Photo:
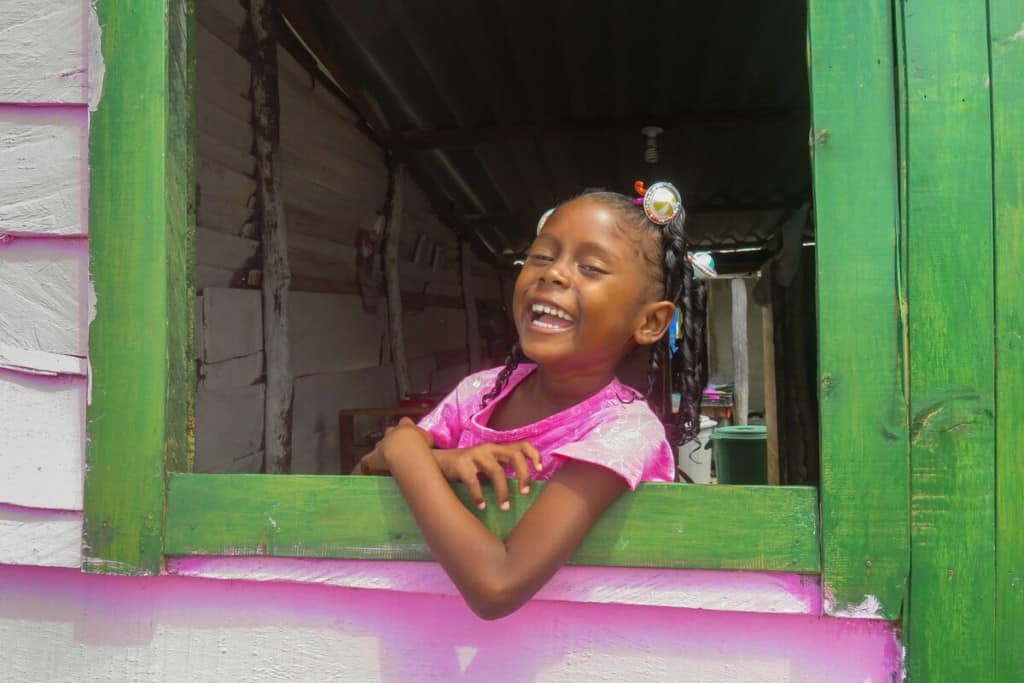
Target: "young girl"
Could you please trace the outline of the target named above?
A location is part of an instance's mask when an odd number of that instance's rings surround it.
[[[686,260],[682,207],[677,189],[661,182],[646,190],[637,182],[642,201],[611,192],[587,192],[546,213],[515,284],[512,313],[519,339],[504,367],[483,371],[468,377],[416,426],[404,419],[357,466],[356,473],[391,473],[406,499],[431,550],[477,616],[490,620],[509,614],[526,602],[570,557],[598,518],[624,491],[642,481],[674,481],[674,458],[662,425],[640,394],[615,378],[619,364],[638,346],[654,346],[666,333],[690,272]],[[485,508],[479,477],[491,479],[501,510],[509,510],[507,475],[514,476],[525,494],[532,478],[549,482],[505,541],[495,537],[456,497],[449,482],[464,481],[479,509]],[[657,354],[652,354],[651,381],[658,367]]]

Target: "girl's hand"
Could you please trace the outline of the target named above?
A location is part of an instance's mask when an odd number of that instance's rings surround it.
[[[444,476],[451,482],[461,482],[465,484],[473,501],[480,510],[486,507],[480,480],[482,474],[491,480],[500,508],[506,510],[510,509],[508,484],[502,465],[508,465],[514,469],[522,493],[528,493],[531,476],[528,462],[538,474],[542,467],[540,453],[527,440],[503,444],[488,443],[473,447],[447,450],[434,450],[433,454]]]
[[[397,429],[412,429],[421,437],[428,448],[433,447],[433,437],[425,430],[419,427],[409,418],[402,418],[396,426],[390,427],[386,430],[384,439],[379,442],[372,451],[359,460],[351,475],[390,475],[390,468],[384,456],[383,443]]]

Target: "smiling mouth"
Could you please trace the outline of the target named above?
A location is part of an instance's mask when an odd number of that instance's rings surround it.
[[[575,322],[573,318],[563,310],[553,306],[545,304],[536,303],[531,306],[530,315],[530,322],[532,326],[544,331],[554,332],[558,332],[567,330],[574,326]]]

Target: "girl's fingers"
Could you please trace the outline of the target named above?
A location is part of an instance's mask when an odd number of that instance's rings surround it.
[[[508,491],[508,485],[503,468],[496,458],[489,454],[488,457],[484,458],[477,462],[477,467],[484,472],[491,481],[497,499],[501,510],[508,510],[510,507]]]
[[[532,462],[535,472],[539,473],[542,469],[542,465],[540,452],[530,443],[527,441],[521,441],[516,444],[525,456]]]
[[[529,492],[529,486],[531,477],[526,458],[521,450],[508,450],[504,455],[505,460],[515,471],[521,493],[525,494]]]
[[[480,480],[477,473],[477,469],[475,465],[471,463],[465,463],[458,468],[458,477],[466,486],[471,499],[478,509],[484,509],[486,505]]]

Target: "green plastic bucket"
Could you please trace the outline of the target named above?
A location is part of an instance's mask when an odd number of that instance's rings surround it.
[[[710,440],[719,484],[746,484],[763,485],[767,484],[767,431],[765,426],[755,425],[737,425],[720,427],[711,434]]]

